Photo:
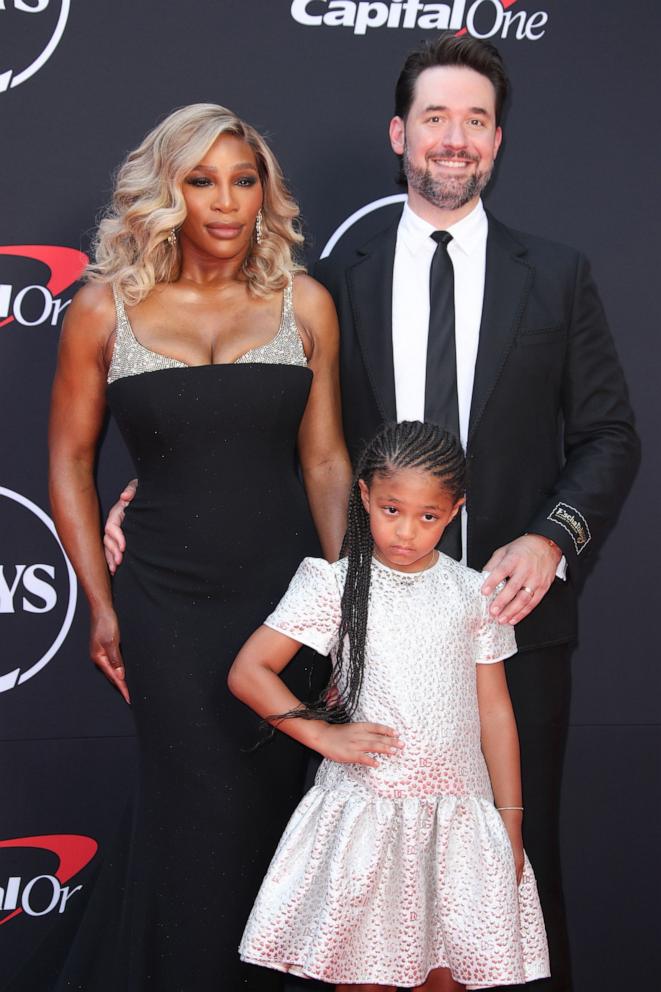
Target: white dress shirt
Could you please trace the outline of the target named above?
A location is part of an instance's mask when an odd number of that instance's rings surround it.
[[[398,420],[424,420],[424,410],[429,304],[430,266],[437,245],[430,236],[436,228],[418,216],[406,202],[398,228],[393,275],[392,324],[396,406]],[[466,446],[484,291],[486,249],[488,222],[481,200],[471,213],[446,230],[453,236],[448,248],[454,271],[455,331],[460,438],[465,450]]]
[[[436,228],[413,212],[407,201],[398,228],[393,274],[392,319],[393,353],[397,420],[424,420],[427,342],[429,321],[430,269],[436,245],[431,235]],[[481,199],[471,213],[447,229],[452,236],[448,249],[454,271],[455,336],[460,443],[466,448],[484,290],[486,247],[488,223]],[[461,521],[462,541],[462,561],[466,564],[467,532],[467,514],[463,508]]]
[[[406,202],[398,227],[393,274],[392,313],[392,335],[397,420],[424,420],[427,342],[429,321],[430,267],[437,243],[430,236],[436,228],[416,214]],[[455,337],[460,438],[462,446],[466,449],[484,292],[488,220],[481,199],[469,214],[446,229],[452,236],[448,249],[454,272]],[[467,516],[465,508],[462,512],[462,562],[466,562],[467,534]],[[557,576],[565,578],[566,561],[563,556],[558,566]]]

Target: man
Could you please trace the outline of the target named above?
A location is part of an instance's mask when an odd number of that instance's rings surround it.
[[[507,662],[508,679],[520,733],[525,808],[524,838],[537,878],[550,943],[552,978],[530,986],[566,992],[571,984],[558,852],[558,804],[570,695],[569,647],[576,635],[575,587],[584,563],[618,512],[637,466],[638,444],[623,377],[586,259],[574,250],[512,231],[485,212],[480,197],[490,177],[502,138],[500,120],[509,85],[499,53],[490,44],[465,36],[442,35],[409,55],[397,83],[395,115],[390,124],[390,143],[401,161],[409,195],[400,219],[357,251],[323,260],[315,273],[334,296],[341,327],[341,381],[345,435],[352,457],[383,422],[395,419],[433,419],[460,433],[468,459],[467,514],[448,551],[490,574],[482,590],[488,595],[503,578],[508,581],[491,608],[500,623],[516,623],[519,654]]]

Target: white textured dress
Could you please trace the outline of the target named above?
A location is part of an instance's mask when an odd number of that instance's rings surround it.
[[[530,981],[549,975],[547,941],[533,873],[527,858],[521,883],[517,888],[511,844],[499,813],[495,810],[489,777],[481,750],[475,664],[500,661],[517,651],[513,628],[491,621],[486,598],[479,592],[485,577],[443,555],[424,572],[402,573],[373,560],[372,566],[364,679],[354,720],[382,723],[395,729],[406,747],[394,756],[378,755],[379,767],[323,761],[313,786],[296,809],[275,853],[244,932],[239,954],[247,962],[333,983],[373,983],[409,987],[422,983],[434,967],[449,967],[455,980],[473,989]],[[336,654],[346,559],[334,564],[309,558],[303,561],[278,607],[264,623],[323,654]]]

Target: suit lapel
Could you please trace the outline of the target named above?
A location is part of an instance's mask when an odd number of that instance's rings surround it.
[[[349,294],[355,326],[368,377],[384,422],[396,420],[396,406],[392,338],[392,292],[394,259],[399,215],[389,227],[372,239],[359,253],[362,258],[347,270]]]
[[[490,397],[497,383],[515,339],[524,310],[532,281],[533,270],[525,259],[526,249],[505,227],[489,215],[489,229],[486,252],[485,286],[469,424],[469,444],[481,420]]]

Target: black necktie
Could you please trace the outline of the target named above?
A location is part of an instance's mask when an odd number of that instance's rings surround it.
[[[430,270],[430,310],[426,365],[425,406],[425,420],[436,423],[459,437],[459,422],[456,373],[455,322],[454,299],[454,271],[447,247],[453,236],[445,231],[435,231],[430,235],[437,244]]]
[[[424,410],[425,420],[438,424],[459,437],[459,418],[456,369],[454,290],[454,271],[447,247],[453,236],[445,231],[435,231],[430,235],[437,245],[430,268],[430,310],[426,365],[425,402]],[[460,513],[445,530],[440,545],[441,550],[456,559],[461,559],[461,536]]]

